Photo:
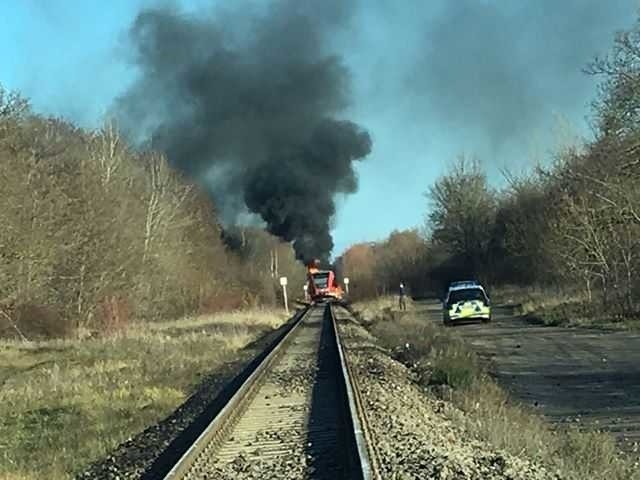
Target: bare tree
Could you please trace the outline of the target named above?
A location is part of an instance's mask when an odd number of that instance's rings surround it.
[[[470,160],[461,155],[454,164],[449,172],[436,181],[427,195],[433,205],[427,219],[427,228],[431,231],[433,240],[446,246],[452,254],[462,257],[471,266],[472,274],[479,274],[485,268],[487,248],[491,237],[491,228],[495,214],[495,196],[488,185],[486,176],[477,160]]]

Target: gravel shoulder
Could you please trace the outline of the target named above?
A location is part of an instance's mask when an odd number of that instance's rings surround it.
[[[490,447],[472,438],[451,418],[466,415],[450,403],[439,400],[427,395],[412,379],[412,372],[402,364],[392,359],[389,352],[379,346],[375,338],[344,309],[335,309],[341,337],[347,351],[348,359],[357,378],[359,388],[366,413],[366,420],[373,442],[374,456],[379,464],[381,479],[468,479],[511,480],[560,479],[559,475],[528,459],[520,458]]]

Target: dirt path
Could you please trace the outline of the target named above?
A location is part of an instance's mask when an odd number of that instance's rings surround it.
[[[452,327],[472,344],[480,356],[488,362],[491,370],[502,384],[521,401],[541,410],[544,415],[557,424],[568,422],[609,431],[616,435],[625,449],[633,449],[636,442],[640,442],[640,333],[618,332],[538,326],[512,315],[509,309],[496,307],[492,324],[469,323]],[[440,305],[433,302],[419,302],[416,307],[432,321],[441,322]]]

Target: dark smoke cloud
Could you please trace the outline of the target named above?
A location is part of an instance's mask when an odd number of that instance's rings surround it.
[[[164,151],[174,165],[206,183],[226,216],[238,214],[242,206],[263,218],[270,231],[293,244],[299,258],[327,257],[334,246],[330,235],[330,223],[335,213],[334,196],[338,193],[352,193],[358,188],[352,162],[363,158],[370,152],[371,142],[369,134],[357,125],[339,117],[350,101],[350,76],[340,58],[327,51],[326,44],[331,33],[348,22],[351,14],[350,2],[338,1],[316,3],[321,10],[313,11],[305,1],[278,1],[262,12],[231,12],[194,16],[169,8],[148,9],[138,15],[130,31],[134,60],[142,73],[138,81],[117,101],[116,112],[127,130],[152,139],[153,147]]]
[[[521,146],[540,125],[548,125],[554,113],[585,115],[588,110],[588,99],[593,96],[593,83],[586,79],[581,69],[597,54],[608,48],[614,28],[626,28],[626,18],[630,22],[634,9],[632,0],[614,0],[605,2],[598,0],[535,0],[524,2],[458,0],[442,2],[439,10],[426,21],[424,42],[415,67],[411,71],[409,83],[412,91],[425,96],[428,115],[451,131],[456,132],[464,143],[471,134],[473,144],[480,139],[496,154],[506,143],[513,142]]]

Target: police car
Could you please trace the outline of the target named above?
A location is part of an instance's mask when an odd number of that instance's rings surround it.
[[[491,321],[491,307],[489,298],[484,288],[478,282],[472,281],[462,281],[458,282],[453,282],[450,286],[443,302],[443,319],[445,324],[450,324],[456,321],[465,320],[480,320],[483,322],[487,322]]]

